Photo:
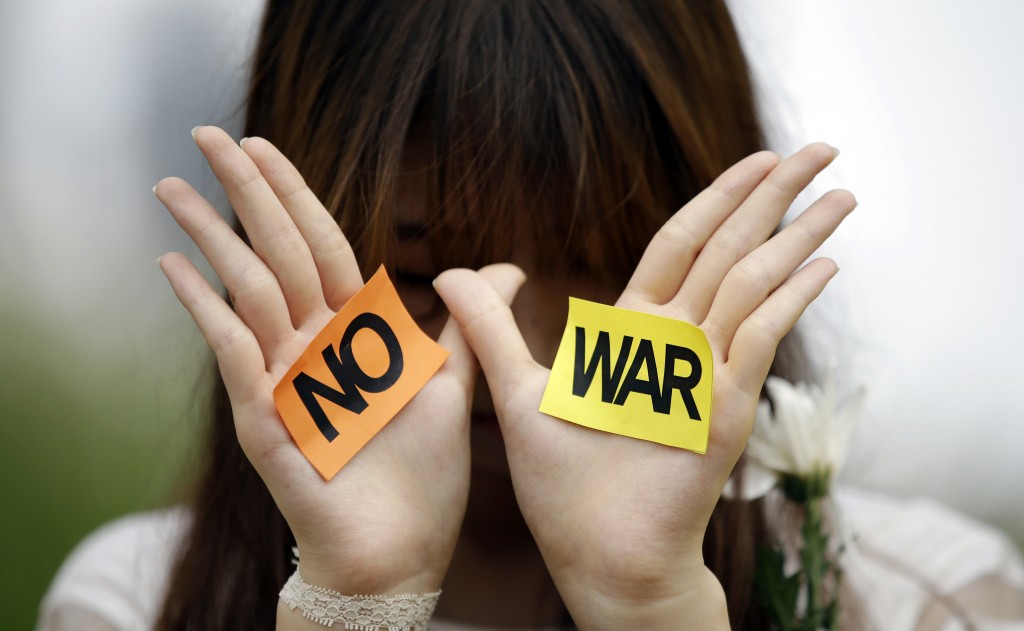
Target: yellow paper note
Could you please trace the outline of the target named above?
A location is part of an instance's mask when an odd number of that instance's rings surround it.
[[[711,412],[713,361],[710,346],[704,333],[694,325],[678,320],[570,298],[568,320],[540,407],[541,412],[587,427],[703,453],[707,450]]]
[[[299,448],[323,477],[328,481],[422,389],[450,354],[421,331],[402,303],[382,266],[360,291],[356,293],[320,332],[275,387],[274,396],[277,410]]]

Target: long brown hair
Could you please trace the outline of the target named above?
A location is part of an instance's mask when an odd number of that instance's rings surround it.
[[[441,265],[472,265],[509,257],[511,227],[528,228],[543,266],[587,275],[621,289],[658,226],[733,163],[764,147],[747,64],[725,3],[719,0],[434,0],[418,2],[375,0],[271,0],[266,8],[253,61],[244,134],[268,138],[290,158],[348,236],[367,272],[394,259],[394,188],[410,128],[425,122],[430,134],[427,202],[432,228],[445,234],[434,243],[459,243],[435,252]],[[290,572],[291,533],[266,488],[237,445],[227,393],[219,376],[214,378],[207,458],[193,502],[193,523],[174,567],[159,629],[274,628],[278,591]],[[725,586],[734,627],[764,628],[751,599],[756,544],[766,535],[759,504],[721,501],[714,514],[705,539],[705,560]],[[789,337],[777,357],[773,372],[792,379],[802,353]]]

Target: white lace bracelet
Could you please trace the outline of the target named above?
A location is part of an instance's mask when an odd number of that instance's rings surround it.
[[[347,596],[331,589],[307,584],[302,580],[298,567],[285,584],[279,595],[282,601],[292,610],[299,608],[305,618],[330,628],[335,623],[344,624],[344,629],[358,631],[425,631],[441,592],[422,594],[380,595],[365,595]]]

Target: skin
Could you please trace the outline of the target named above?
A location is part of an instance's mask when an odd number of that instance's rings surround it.
[[[201,126],[192,132],[250,237],[252,249],[236,236],[209,203],[179,178],[164,178],[153,191],[197,244],[233,297],[230,307],[182,254],[166,253],[158,264],[214,351],[230,397],[240,444],[268,487],[296,537],[305,581],[347,593],[421,593],[439,589],[452,561],[469,494],[471,452],[481,443],[470,439],[471,417],[494,411],[499,422],[515,501],[551,580],[581,629],[626,628],[728,628],[723,589],[702,561],[701,544],[712,509],[751,432],[757,399],[779,342],[839,269],[824,257],[801,266],[857,204],[850,192],[836,189],[822,196],[779,234],[769,238],[795,197],[838,153],[824,143],[812,143],[784,160],[765,151],[738,162],[675,214],[654,237],[623,293],[604,299],[622,307],[697,323],[709,337],[715,360],[711,435],[707,456],[591,430],[537,412],[561,325],[550,305],[564,305],[566,294],[592,298],[598,290],[553,277],[529,281],[521,268],[507,263],[441,272],[433,286],[451,315],[439,327],[438,341],[452,356],[422,391],[330,483],[324,483],[295,446],[274,409],[272,388],[312,338],[362,285],[359,267],[344,236],[288,160],[266,140],[251,137],[240,147],[222,129]],[[281,605],[278,628],[320,628]],[[475,395],[479,368],[486,379],[487,396]]]

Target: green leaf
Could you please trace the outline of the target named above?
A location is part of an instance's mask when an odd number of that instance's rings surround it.
[[[802,581],[801,571],[787,577],[784,570],[785,558],[781,551],[762,544],[758,549],[755,576],[755,593],[758,604],[768,615],[773,622],[773,628],[782,631],[798,631],[796,616],[796,603]]]

